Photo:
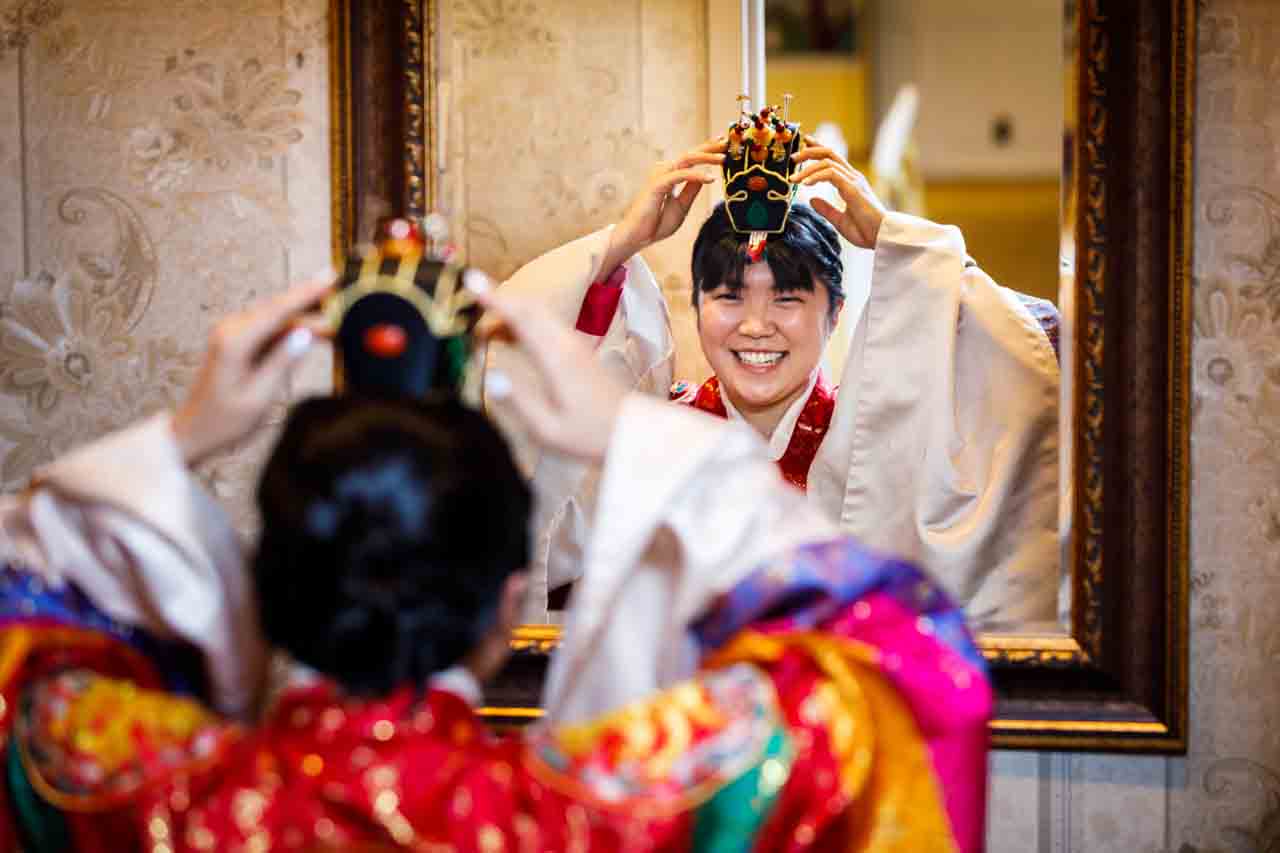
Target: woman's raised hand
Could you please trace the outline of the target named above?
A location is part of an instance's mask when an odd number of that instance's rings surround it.
[[[645,184],[613,231],[599,278],[604,279],[638,252],[674,234],[683,223],[703,186],[716,181],[718,172],[705,167],[723,165],[727,142],[722,138],[710,140],[685,153],[678,159],[656,163]]]
[[[315,336],[328,334],[327,327],[319,312],[320,301],[332,290],[337,274],[327,271],[222,319],[211,332],[203,364],[193,388],[173,416],[173,433],[188,465],[192,465],[248,436],[262,422],[271,404],[276,401]]]
[[[824,199],[814,198],[811,203],[814,209],[831,223],[843,237],[853,245],[866,249],[874,249],[879,231],[887,210],[875,194],[865,176],[850,165],[846,159],[831,149],[806,136],[807,146],[792,156],[795,163],[801,166],[790,180],[805,187],[824,181],[835,187],[845,205],[843,212]]]

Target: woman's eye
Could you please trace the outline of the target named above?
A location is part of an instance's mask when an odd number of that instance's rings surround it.
[[[716,294],[712,297],[718,301],[731,301],[735,302],[740,301],[740,295],[734,292],[727,291]]]
[[[780,304],[803,304],[804,300],[800,297],[794,296],[782,296],[776,298],[775,301]]]

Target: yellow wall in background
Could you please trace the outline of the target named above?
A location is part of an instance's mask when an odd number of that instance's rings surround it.
[[[1057,179],[1014,181],[995,178],[958,181],[931,181],[926,183],[924,198],[927,217],[933,221],[959,226],[964,236],[968,252],[981,267],[1002,286],[1058,302],[1059,216],[1059,184]]]
[[[806,132],[811,132],[820,122],[831,121],[839,124],[849,145],[850,154],[856,159],[864,159],[871,144],[866,66],[862,61],[823,57],[769,56],[766,66],[768,99],[770,103],[781,104],[784,93],[794,94],[790,115],[791,120],[800,122]]]

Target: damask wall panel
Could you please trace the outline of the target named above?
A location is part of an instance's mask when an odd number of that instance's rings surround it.
[[[1275,615],[1280,593],[1280,59],[1280,6],[1270,0],[1199,0],[1198,13],[1192,383],[1190,746],[1186,759],[1051,756],[1047,776],[1052,802],[1066,805],[1039,815],[1044,831],[1036,847],[992,820],[991,850],[1137,850],[1213,853],[1280,850],[1280,622]],[[999,755],[993,763],[996,797],[1014,778]]]
[[[22,231],[23,227],[22,196],[22,130],[20,100],[13,96],[20,88],[18,63],[6,60],[0,52],[0,282],[11,282],[23,273]],[[4,44],[7,35],[0,28],[0,45]]]
[[[331,161],[329,147],[329,79],[327,3],[316,0],[295,1],[285,6],[283,64],[289,74],[290,86],[302,96],[297,108],[303,118],[304,142],[287,147],[282,188],[288,207],[289,228],[282,253],[289,281],[323,270],[332,264],[328,218],[331,207]],[[325,392],[331,387],[332,363],[328,349],[322,349],[306,361],[293,390],[295,396]]]
[[[676,156],[712,135],[707,95],[706,3],[681,0],[537,0],[519,4],[482,0],[441,0],[443,77],[453,105],[445,141],[450,163],[441,199],[446,210],[458,223],[468,260],[502,279],[541,253],[618,220],[656,161]],[[709,374],[697,345],[689,299],[688,260],[697,225],[705,216],[711,191],[705,192],[684,230],[645,254],[673,309],[678,351],[677,362],[682,375],[697,378]],[[737,104],[718,104],[715,114],[727,122]]]
[[[0,482],[8,489],[23,484],[34,466],[139,416],[174,405],[190,382],[211,322],[258,296],[282,289],[303,261],[314,267],[323,262],[328,241],[328,137],[325,0],[234,0],[212,4],[188,0],[0,0],[0,19],[21,30],[0,55],[1,102],[17,112],[17,143],[5,132],[0,164],[19,163],[18,190],[0,199],[6,256],[21,255],[25,262],[0,278]],[[206,475],[217,492],[236,502],[238,519],[246,526],[250,451],[216,461]]]
[[[1050,777],[1050,787],[1061,800],[1058,811],[1046,815],[1050,822],[1047,834],[1053,849],[1094,853],[1162,853],[1167,849],[1167,776],[1169,759],[1158,757],[1072,755],[1065,757],[1065,775],[1059,778]],[[1063,791],[1063,782],[1070,783]]]
[[[1184,852],[1280,849],[1280,622],[1275,616],[1280,595],[1280,353],[1280,75],[1280,7],[1265,0],[1216,0],[1202,5],[1199,35],[1195,300],[1193,365],[1192,502],[1192,750],[1185,764],[1185,785],[1174,786],[1171,809],[1175,836]]]

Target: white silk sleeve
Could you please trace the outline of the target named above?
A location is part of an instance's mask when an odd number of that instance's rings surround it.
[[[964,605],[971,622],[983,628],[1046,622],[1055,619],[1059,572],[1058,521],[1058,415],[1060,374],[1051,343],[1015,294],[997,284],[968,260],[959,230],[896,212],[885,217],[876,245],[870,295],[850,349],[832,423],[809,475],[809,495],[845,530],[869,546],[918,562]]]
[[[838,530],[781,478],[760,437],[745,425],[634,394],[626,399],[609,447],[599,487],[594,525],[584,547],[584,569],[544,691],[549,721],[582,720],[637,699],[692,675],[697,662],[687,629],[710,603],[771,557],[804,543],[838,536]]]
[[[52,586],[72,582],[102,610],[119,621],[139,627],[159,637],[186,641],[203,652],[215,705],[224,713],[241,716],[251,712],[263,683],[268,650],[259,630],[254,592],[246,570],[241,544],[225,513],[188,473],[172,433],[168,415],[159,415],[75,451],[45,468],[27,492],[0,500],[0,548],[23,569],[39,574]]]
[[[581,573],[583,544],[590,531],[599,471],[551,452],[543,452],[515,419],[496,408],[489,412],[507,438],[523,472],[530,478],[537,498],[531,532],[533,552],[530,568],[530,589],[522,621],[539,623],[549,621],[547,598],[549,589],[577,579]],[[626,263],[627,277],[618,311],[606,335],[599,341],[595,358],[627,388],[665,399],[671,383],[674,348],[666,302],[658,285],[644,260],[638,254]],[[574,325],[588,287],[598,278],[612,228],[606,228],[560,247],[528,263],[500,286],[505,293],[516,293],[540,301],[569,327]],[[539,383],[538,372],[519,349],[496,341],[487,348],[485,370],[501,370],[517,383]],[[566,374],[555,381],[574,382],[573,374]]]

